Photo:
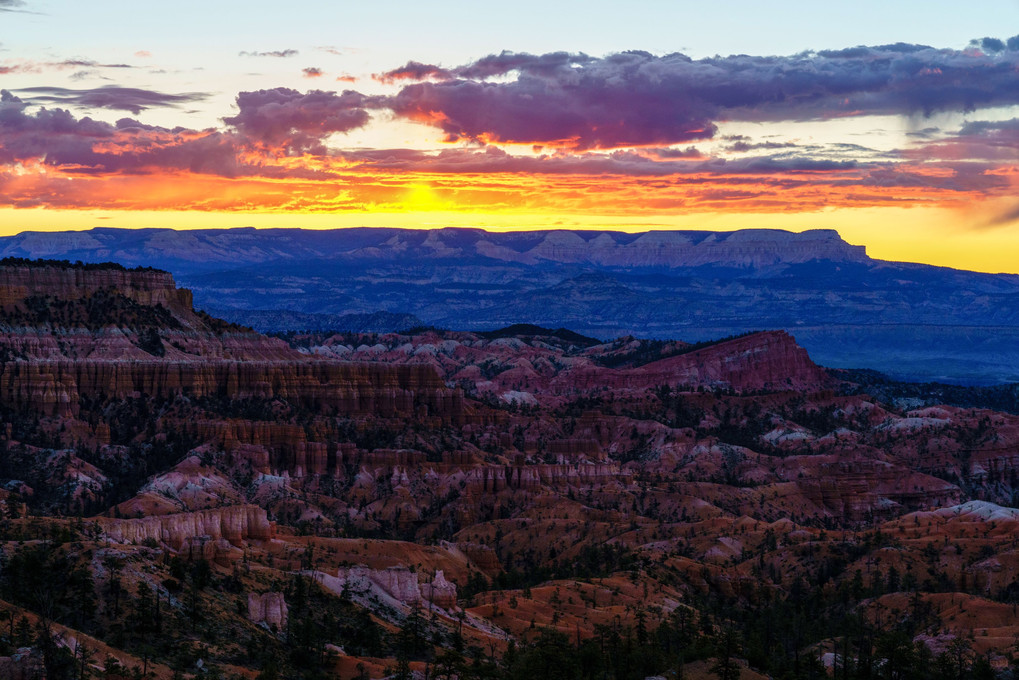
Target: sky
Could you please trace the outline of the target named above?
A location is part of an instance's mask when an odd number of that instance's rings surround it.
[[[355,226],[624,229],[833,228],[874,257],[1019,274],[1019,0],[982,0],[978,3],[859,0],[851,3],[730,1],[711,5],[686,1],[568,2],[522,0],[506,6],[462,1],[291,2],[179,1],[171,5],[107,0],[0,0],[0,234],[104,226],[198,228],[247,226],[321,228]]]

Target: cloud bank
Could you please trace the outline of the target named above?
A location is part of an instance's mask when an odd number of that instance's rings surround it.
[[[636,51],[595,58],[583,54],[553,53],[538,55],[504,52],[452,69],[415,62],[376,76],[383,82],[419,81],[404,86],[389,104],[397,115],[439,127],[450,140],[464,139],[508,143],[550,144],[578,150],[673,144],[712,138],[720,120],[763,122],[821,120],[847,116],[890,114],[927,116],[940,111],[972,111],[979,107],[1019,104],[1019,36],[1005,41],[982,38],[979,47],[958,51],[902,43],[807,53],[785,57],[728,56],[694,60],[679,53],[661,56]]]
[[[1019,120],[972,120],[957,129],[919,125],[903,148],[879,150],[857,143],[722,136],[720,127],[733,122],[783,124],[788,121],[828,121],[870,115],[923,116],[942,111],[964,112],[1019,104],[1019,37],[1006,40],[980,38],[964,51],[900,44],[804,53],[785,57],[728,56],[694,60],[680,54],[660,56],[635,51],[599,57],[561,52],[538,55],[504,52],[451,68],[415,61],[374,77],[390,86],[389,94],[278,87],[237,93],[235,110],[215,129],[152,126],[130,117],[107,123],[60,107],[128,111],[134,116],[153,108],[172,108],[206,99],[209,93],[171,94],[117,86],[84,89],[37,87],[0,94],[0,193],[9,205],[126,206],[149,200],[191,209],[247,209],[334,210],[400,206],[411,188],[427,184],[447,204],[469,209],[552,209],[612,212],[687,210],[798,211],[842,207],[936,204],[946,206],[1014,195],[1019,174]],[[405,148],[344,149],[342,135],[391,119],[418,122],[440,131],[453,146],[431,151]],[[137,190],[148,181],[165,188],[142,195]],[[284,50],[245,56],[292,57]]]

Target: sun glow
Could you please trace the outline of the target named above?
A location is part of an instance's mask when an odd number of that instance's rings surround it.
[[[454,203],[446,198],[438,191],[429,184],[416,183],[410,185],[404,192],[400,205],[400,210],[406,212],[421,212],[448,211],[455,207]]]

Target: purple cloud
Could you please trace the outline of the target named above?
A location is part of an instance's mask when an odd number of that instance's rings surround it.
[[[33,113],[28,111],[33,101],[19,98],[7,90],[0,90],[0,165],[33,160],[83,173],[142,172],[157,168],[186,170],[232,177],[253,175],[323,178],[328,174],[318,170],[295,168],[285,169],[262,163],[246,152],[254,149],[272,154],[325,153],[324,138],[336,132],[345,132],[362,126],[371,118],[366,109],[369,99],[356,92],[337,93],[316,91],[302,93],[284,88],[240,93],[237,98],[240,113],[224,120],[232,128],[224,131],[151,126],[129,118],[120,119],[114,124],[86,117],[76,118],[68,110],[41,108]],[[69,91],[77,104],[82,100],[82,91]]]
[[[232,135],[213,131],[195,131],[182,128],[170,129],[146,125],[131,119],[122,119],[112,124],[87,117],[77,118],[64,109],[41,109],[33,114],[26,113],[29,104],[6,90],[0,90],[0,163],[7,164],[32,160],[86,174],[118,172],[139,172],[152,167],[187,170],[233,176],[241,173],[236,159],[239,143]]]
[[[373,77],[381,82],[390,83],[406,80],[420,81],[432,78],[441,79],[446,79],[454,76],[452,72],[437,66],[428,64],[424,64],[416,61],[410,61],[402,67],[381,74],[377,74]]]
[[[67,59],[59,62],[47,62],[21,61],[17,63],[0,66],[0,74],[13,73],[38,73],[48,70],[56,70],[61,71],[71,69],[98,69],[105,68],[122,69],[135,68],[131,65],[120,63],[100,63],[93,60],[81,59]]]
[[[132,65],[123,63],[100,63],[93,60],[85,59],[67,59],[62,61],[48,64],[48,66],[54,67],[59,69],[80,68],[110,68],[121,69],[134,68]]]
[[[372,99],[350,89],[341,93],[314,90],[304,93],[286,88],[238,93],[237,102],[240,110],[238,114],[224,119],[227,124],[236,127],[245,137],[272,145],[285,147],[289,152],[306,152],[323,153],[322,140],[329,134],[357,129],[367,124],[371,117],[367,110]]]
[[[650,148],[645,150],[659,158],[666,159],[690,159],[703,158],[703,154],[695,147],[689,146],[684,149],[670,148]]]
[[[944,110],[971,111],[981,106],[1019,104],[1019,50],[1010,47],[1019,40],[982,39],[983,50],[940,50],[921,45],[898,44],[774,57],[738,55],[694,60],[679,53],[659,57],[645,52],[626,52],[601,58],[563,53],[536,55],[503,52],[451,70],[415,62],[381,75],[379,79],[432,79],[404,86],[388,103],[397,115],[437,126],[452,140],[464,139],[514,143],[551,144],[579,150],[644,145],[667,145],[713,137],[720,119],[752,121],[811,120],[866,114],[928,114]]]
[[[980,226],[987,227],[999,227],[1008,225],[1015,222],[1019,221],[1019,204],[1013,204],[1012,206],[993,215],[986,223]]]
[[[972,135],[979,135],[984,136],[1005,133],[1010,133],[1019,138],[1019,117],[1007,120],[1001,121],[973,121],[967,123],[960,129],[959,134],[963,136]]]
[[[980,49],[986,52],[1000,52],[1006,50],[1006,42],[999,39],[991,37],[985,37],[980,39],[975,39],[970,42],[971,45]]]
[[[966,124],[954,135],[945,137],[916,150],[909,151],[905,155],[926,158],[942,158],[987,161],[997,161],[1008,164],[1014,164],[1019,158],[1019,117],[1008,120],[998,121],[973,121]]]

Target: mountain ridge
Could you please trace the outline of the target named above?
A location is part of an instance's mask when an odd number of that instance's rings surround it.
[[[391,228],[352,228],[324,230],[234,228],[230,229],[180,230],[157,228],[130,230],[101,227],[79,232],[23,232],[0,240],[0,255],[36,258],[58,255],[92,261],[99,256],[129,263],[140,259],[202,262],[261,263],[312,257],[380,257],[417,248],[419,254],[431,254],[433,258],[462,255],[473,246],[474,254],[491,259],[532,264],[540,262],[584,262],[613,266],[691,266],[702,262],[752,265],[809,260],[822,256],[840,256],[847,261],[867,260],[864,246],[854,246],[844,242],[835,230],[819,229],[796,232],[773,229],[722,231],[666,230],[630,232],[608,230],[588,231],[558,229],[491,232],[474,228],[448,228],[429,230]],[[692,256],[692,251],[701,251],[689,260],[680,259],[683,255]]]
[[[864,247],[847,243],[833,230],[790,232],[781,230],[620,232],[567,230],[490,232],[479,229],[432,229],[359,228],[316,231],[248,228],[187,231],[96,228],[87,232],[28,232],[0,239],[0,257],[59,257],[87,262],[115,260],[126,266],[156,266],[169,271],[194,294],[195,305],[264,331],[357,329],[385,332],[420,324],[453,329],[491,330],[517,323],[566,328],[586,336],[607,339],[624,335],[695,342],[761,328],[786,329],[822,364],[833,367],[875,369],[901,379],[986,384],[1019,381],[1019,274],[990,274],[869,258]]]

